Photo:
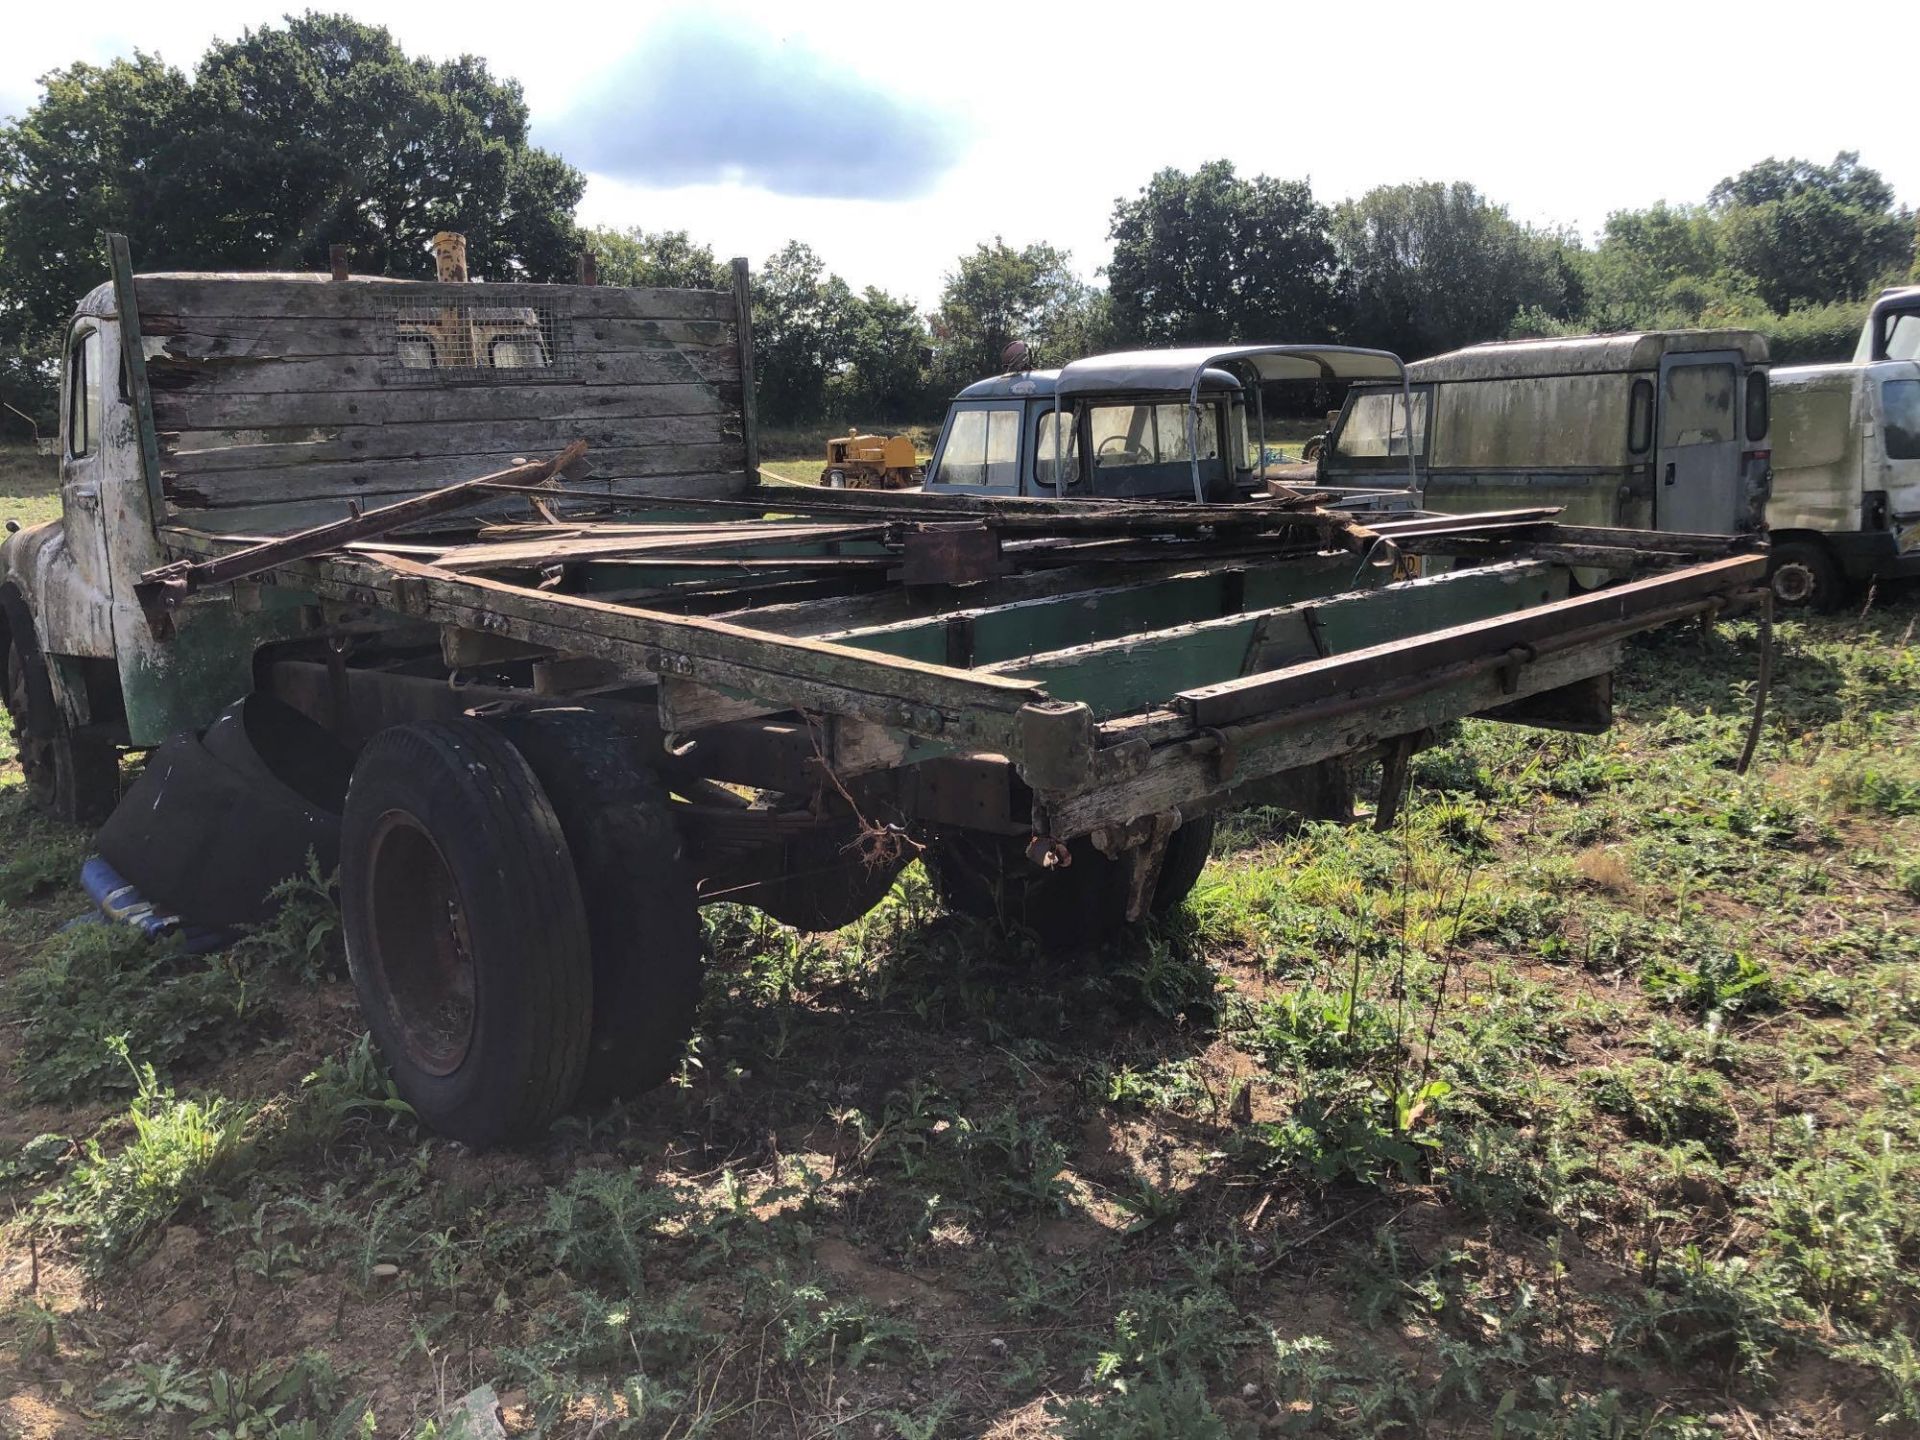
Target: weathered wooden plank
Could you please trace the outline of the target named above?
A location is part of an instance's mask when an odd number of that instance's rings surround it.
[[[1053,837],[1067,839],[1141,815],[1175,809],[1189,815],[1237,803],[1235,792],[1284,771],[1368,750],[1376,744],[1611,671],[1619,664],[1620,646],[1615,642],[1547,658],[1521,669],[1509,691],[1498,674],[1484,673],[1452,681],[1438,677],[1432,688],[1412,696],[1357,697],[1354,709],[1337,724],[1321,723],[1304,714],[1298,726],[1265,726],[1243,738],[1228,732],[1233,745],[1230,776],[1223,779],[1219,743],[1208,737],[1156,748],[1137,765],[1109,767],[1115,772],[1076,792],[1055,791],[1039,795],[1037,819]]]
[[[240,358],[269,359],[310,359],[339,356],[377,357],[394,355],[399,328],[392,319],[345,320],[298,317],[175,316],[143,316],[144,353],[149,357],[173,360],[206,361]],[[593,319],[567,321],[563,334],[555,337],[558,347],[571,346],[582,351],[619,351],[671,346],[716,347],[735,343],[734,326],[730,321]]]
[[[1595,624],[1630,624],[1634,617],[1669,605],[1730,592],[1764,574],[1765,556],[1747,556],[1708,562],[1680,572],[1621,584],[1596,593],[1556,601],[1501,619],[1482,619],[1435,628],[1430,622],[1411,644],[1374,644],[1272,675],[1249,677],[1195,689],[1178,697],[1178,705],[1196,726],[1221,725],[1311,702],[1328,695],[1417,674],[1484,656],[1490,644],[1505,648],[1549,645],[1556,636]]]
[[[563,384],[394,387],[383,391],[346,392],[330,390],[269,395],[222,395],[193,392],[156,393],[153,400],[157,423],[162,430],[295,427],[531,419],[592,421],[596,419],[738,413],[739,386],[691,381],[683,384],[625,387],[580,386]]]
[[[551,447],[562,427],[546,419],[504,420],[172,431],[161,435],[160,451],[167,469],[179,474],[209,474],[228,471],[256,471],[321,462],[423,460],[431,457],[505,453]],[[708,442],[741,436],[741,426],[729,416],[709,414],[605,419],[565,427],[567,435],[585,440],[595,454],[660,445]]]
[[[543,385],[555,389],[717,383],[737,378],[739,357],[732,346],[663,348],[586,353],[550,368],[421,370],[405,368],[395,356],[339,356],[315,359],[233,358],[209,362],[154,358],[147,364],[154,393],[188,392],[202,396],[407,391],[458,388],[490,389],[520,383]]]
[[[340,284],[321,274],[154,275],[135,277],[142,313],[187,318],[210,316],[352,318],[384,318],[398,308],[465,304],[492,308],[530,306],[558,316],[579,319],[688,320],[726,321],[732,318],[735,300],[731,291],[511,283],[457,284],[358,277]]]
[[[282,502],[206,508],[182,504],[178,499],[169,500],[170,514],[201,530],[225,535],[282,533],[331,521],[350,513],[350,502],[385,503],[428,491],[406,491],[377,495],[369,491],[346,495],[312,495]],[[696,501],[738,493],[745,481],[742,471],[660,476],[570,484],[559,492],[558,498],[602,499],[615,503],[631,496],[685,498]],[[529,514],[526,496],[502,491],[497,499],[476,505],[460,519],[513,518]]]
[[[752,696],[781,708],[815,709],[904,728],[952,743],[1013,753],[1037,723],[1019,712],[1047,697],[1033,684],[885,657],[804,638],[771,637],[726,622],[700,617],[671,615],[447,572],[396,558],[374,563],[351,560],[317,560],[289,567],[289,582],[362,603],[371,602],[409,616],[546,644],[557,651],[600,658],[624,667],[695,679]]]
[[[453,573],[475,573],[488,570],[526,568],[561,562],[653,555],[661,551],[688,555],[718,553],[756,560],[788,555],[826,555],[828,545],[857,540],[878,540],[884,527],[737,523],[701,527],[659,526],[650,534],[585,534],[571,538],[460,546],[443,552],[434,563]]]
[[[509,467],[524,452],[518,449],[491,453],[429,457],[421,460],[378,460],[363,462],[330,462],[255,471],[193,473],[162,467],[167,494],[188,507],[274,503],[323,495],[372,496],[427,490]],[[606,483],[654,476],[706,473],[741,465],[745,451],[739,439],[704,444],[670,445],[590,454],[592,477]],[[556,427],[555,438],[569,439],[571,433]]]

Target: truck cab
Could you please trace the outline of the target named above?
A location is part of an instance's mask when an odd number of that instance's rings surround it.
[[[1778,600],[1826,609],[1840,602],[1843,583],[1920,575],[1920,358],[1783,368],[1774,372],[1774,484],[1767,515],[1772,545],[1772,581]],[[1920,338],[1920,307],[1886,329],[1894,340]]]
[[[1854,357],[1855,364],[1892,360],[1920,361],[1920,286],[1888,288],[1875,300],[1861,334]]]
[[[1078,360],[1060,369],[1010,372],[969,385],[951,402],[923,486],[931,492],[1056,498],[1230,501],[1261,489],[1268,473],[1262,380],[1360,378],[1399,383],[1405,369],[1391,353],[1334,346],[1272,345],[1115,353]]]

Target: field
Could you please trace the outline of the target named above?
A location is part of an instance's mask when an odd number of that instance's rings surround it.
[[[224,956],[190,959],[101,927],[60,928],[86,907],[72,880],[85,838],[27,815],[9,742],[0,737],[0,1341],[0,1435],[453,1436],[442,1409],[483,1383],[496,1388],[513,1434],[767,1437],[1658,1436],[1679,1440],[1920,1435],[1920,923],[1920,771],[1913,597],[1883,595],[1850,615],[1784,623],[1770,719],[1753,774],[1735,777],[1758,648],[1752,625],[1673,631],[1631,649],[1614,732],[1594,739],[1470,722],[1416,759],[1412,800],[1385,834],[1250,811],[1223,827],[1199,889],[1172,922],[1095,955],[1040,954],[1028,938],[939,913],[916,865],[867,921],[812,941],[738,908],[705,911],[712,963],[697,1045],[676,1084],[627,1107],[571,1116],[536,1150],[476,1155],[418,1130],[362,1038],[323,879],[293,894],[280,924]]]

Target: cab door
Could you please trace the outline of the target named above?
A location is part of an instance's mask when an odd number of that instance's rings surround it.
[[[1664,356],[1659,365],[1658,447],[1655,459],[1654,519],[1657,530],[1676,532],[1724,534],[1739,532],[1747,508],[1743,473],[1739,378],[1742,358],[1735,352],[1703,352]]]
[[[107,450],[103,433],[106,417],[105,344],[100,322],[85,316],[72,328],[63,362],[60,477],[62,502],[62,536],[78,582],[73,591],[73,604],[63,606],[60,646],[65,653],[110,656],[114,653],[111,626],[112,590],[103,499]]]

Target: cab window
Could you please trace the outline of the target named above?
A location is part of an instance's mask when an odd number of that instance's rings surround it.
[[[1062,483],[1071,486],[1078,477],[1078,433],[1071,413],[1048,409],[1040,414],[1037,421],[1034,471],[1036,484],[1053,489]]]
[[[99,369],[101,345],[98,329],[89,329],[76,337],[68,354],[67,454],[74,459],[91,455],[97,447],[102,417],[102,399]]]
[[[1412,425],[1409,430],[1406,396],[1401,392],[1384,390],[1356,395],[1333,442],[1334,453],[1346,459],[1372,460],[1407,457],[1410,446],[1414,454],[1424,453],[1430,395],[1426,391],[1415,393]]]
[[[1893,459],[1920,459],[1920,380],[1900,379],[1882,382],[1882,396],[1886,455]]]
[[[499,336],[491,342],[489,357],[492,368],[544,368],[548,364],[545,348],[538,335]]]
[[[1186,403],[1094,406],[1089,416],[1096,471],[1189,461],[1194,458],[1189,442]],[[1214,406],[1203,406],[1196,420],[1200,460],[1217,460],[1220,454],[1217,411]]]
[[[955,411],[933,483],[1012,488],[1017,487],[1020,415],[1016,408],[965,409]]]
[[[1660,444],[1663,449],[1730,442],[1735,439],[1734,418],[1735,369],[1731,364],[1698,364],[1671,367],[1666,373],[1660,419]]]

